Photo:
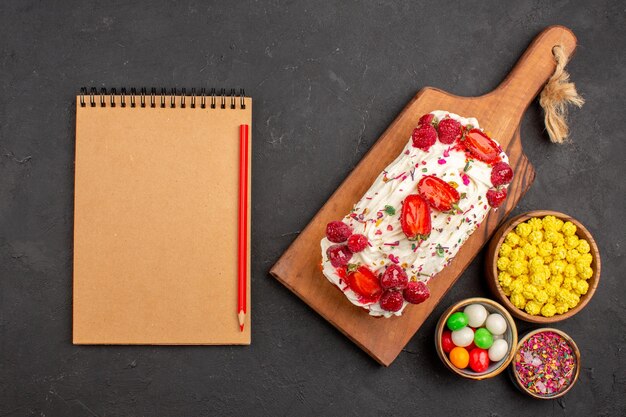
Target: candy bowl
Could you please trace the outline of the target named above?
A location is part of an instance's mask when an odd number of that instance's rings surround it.
[[[463,300],[449,307],[442,315],[437,324],[435,332],[435,345],[437,353],[444,365],[453,372],[465,378],[477,380],[487,379],[496,376],[506,369],[512,360],[517,342],[517,329],[513,318],[503,306],[490,299],[477,297]]]
[[[598,285],[601,271],[601,262],[598,248],[590,232],[577,220],[563,213],[544,210],[538,210],[522,214],[504,223],[495,233],[489,244],[485,265],[488,284],[496,299],[515,317],[528,322],[544,324],[554,323],[572,317],[585,307],[592,297]]]
[[[573,386],[579,377],[581,362],[581,354],[576,344],[570,336],[559,330],[552,328],[541,328],[532,331],[523,336],[516,347],[514,357],[509,370],[511,378],[522,392],[534,398],[541,399],[555,399],[565,395]]]

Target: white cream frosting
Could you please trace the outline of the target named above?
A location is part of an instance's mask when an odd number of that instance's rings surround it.
[[[438,141],[427,151],[414,147],[411,138],[398,157],[379,175],[365,194],[355,205],[352,211],[341,220],[352,227],[354,233],[361,233],[368,238],[371,246],[353,255],[349,263],[365,265],[377,274],[383,271],[385,266],[394,261],[405,268],[410,280],[427,282],[450,262],[467,239],[483,221],[490,209],[485,194],[491,187],[491,166],[484,162],[471,158],[456,144],[447,145]],[[419,245],[407,239],[402,230],[400,220],[402,202],[409,194],[417,194],[417,183],[425,175],[434,175],[454,185],[462,197],[458,203],[461,213],[453,214],[431,210],[432,231],[428,239]],[[394,313],[383,310],[378,302],[371,304],[362,303],[359,296],[346,285],[326,256],[326,250],[333,244],[325,236],[321,242],[323,272],[330,282],[340,288],[352,303],[368,310],[370,315],[388,317],[401,314],[408,303],[404,302],[401,309]],[[448,116],[458,121],[464,126],[470,124],[475,128],[479,128],[476,118],[466,118],[444,111],[435,111],[431,113],[440,120]],[[508,158],[502,150],[500,156],[502,161],[508,162]]]

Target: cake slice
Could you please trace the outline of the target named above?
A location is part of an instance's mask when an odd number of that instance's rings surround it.
[[[328,224],[325,236],[321,242],[323,272],[327,279],[341,290],[352,303],[367,310],[370,315],[389,317],[401,314],[409,303],[418,304],[429,297],[427,282],[450,262],[467,239],[482,223],[490,209],[498,207],[506,197],[507,188],[513,176],[507,156],[498,143],[481,130],[476,118],[466,118],[444,111],[435,111],[421,117],[406,146],[397,158],[383,170],[365,194],[345,217]]]

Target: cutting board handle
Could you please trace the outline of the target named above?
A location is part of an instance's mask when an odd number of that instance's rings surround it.
[[[489,105],[502,116],[501,120],[509,120],[512,125],[512,132],[521,119],[525,110],[543,87],[554,72],[556,67],[555,59],[552,51],[554,47],[561,46],[568,58],[574,53],[577,41],[575,36],[571,30],[563,26],[550,26],[541,32],[533,41],[504,81],[493,91],[481,98],[489,101]]]

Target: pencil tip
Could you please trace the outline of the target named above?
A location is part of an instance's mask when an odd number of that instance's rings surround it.
[[[243,332],[244,328],[244,324],[241,324],[240,327],[240,331]]]

